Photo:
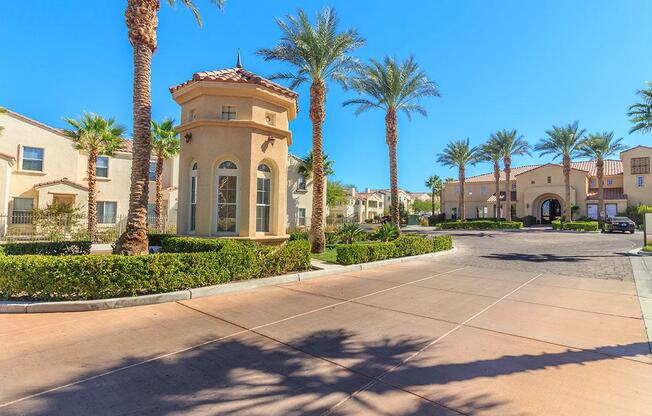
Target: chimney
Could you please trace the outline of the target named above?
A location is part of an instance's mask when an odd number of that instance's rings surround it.
[[[368,193],[372,192],[371,191],[371,189],[367,187],[366,189],[365,187],[365,192]]]
[[[351,187],[350,189],[350,193],[352,197],[355,197],[356,195],[356,189],[355,187]]]

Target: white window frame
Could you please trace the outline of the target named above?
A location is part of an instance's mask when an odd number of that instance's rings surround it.
[[[12,211],[11,224],[32,224],[32,214],[34,209],[35,203],[35,199],[30,197],[14,197],[12,201]],[[32,208],[29,210],[22,210],[24,209],[18,210],[16,208],[16,200],[27,200],[31,201]],[[20,214],[18,219],[16,214]]]
[[[191,234],[194,234],[196,230],[196,220],[197,198],[197,180],[198,166],[197,162],[193,162],[191,165],[189,196],[188,228],[188,232]]]
[[[224,120],[236,120],[237,118],[237,110],[236,106],[232,105],[223,105],[221,108],[221,119]]]
[[[592,204],[587,204],[587,216],[588,218],[597,220],[599,215],[599,213],[598,204],[596,204],[590,203]],[[591,215],[592,211],[592,207],[594,209],[594,213],[595,213],[593,216]]]
[[[299,175],[297,181],[297,191],[306,191],[307,189],[307,182],[305,178],[301,175]]]
[[[637,177],[637,183],[636,183],[639,188],[645,187],[645,181],[644,176],[640,175],[638,176]]]
[[[96,171],[95,173],[97,178],[109,178],[109,167],[110,163],[109,158],[108,156],[98,156],[96,162]],[[100,167],[97,163],[101,160],[106,160],[106,167]],[[103,176],[98,173],[98,169],[106,169],[106,175]]]
[[[97,201],[96,206],[96,210],[97,224],[115,224],[117,221],[117,201]],[[113,221],[106,221],[106,204],[114,204],[115,209],[113,215]],[[103,208],[101,208],[102,214],[100,218],[100,206]]]
[[[256,179],[256,233],[263,234],[271,233],[273,214],[273,204],[272,202],[274,185],[271,167],[266,163],[262,162],[258,165]],[[261,230],[258,224],[259,218],[264,218],[258,216],[258,208],[267,208],[267,212],[268,218],[267,217],[266,228],[264,225]],[[269,194],[269,198],[268,203],[264,203],[264,197],[263,202],[259,202],[258,194],[261,192],[268,192]],[[259,185],[259,180],[263,180],[263,184],[268,182],[268,189],[264,189],[261,191]],[[264,165],[269,171],[261,170]]]
[[[306,208],[298,208],[297,217],[297,225],[300,226],[306,226],[307,222],[306,219]]]
[[[41,147],[29,146],[21,146],[21,170],[25,171],[34,172],[44,172],[45,168],[45,149]],[[26,149],[35,149],[41,151],[41,159],[26,159],[25,157]],[[32,161],[37,161],[41,163],[40,169],[26,169],[24,164],[25,160]]]
[[[228,159],[220,161],[216,170],[215,181],[214,185],[215,189],[215,198],[214,202],[215,212],[214,218],[215,222],[213,229],[216,235],[222,235],[229,236],[238,235],[240,218],[239,212],[240,202],[240,172],[239,165],[236,161]],[[221,177],[235,177],[236,187],[235,191],[236,193],[235,203],[225,203],[225,205],[235,205],[235,229],[232,231],[227,231],[219,230],[219,189],[218,189]],[[231,162],[236,168],[221,167]]]

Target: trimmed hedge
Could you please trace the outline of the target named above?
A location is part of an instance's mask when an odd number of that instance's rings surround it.
[[[310,268],[310,247],[306,241],[295,241],[280,247],[270,247],[250,244],[225,244],[221,250],[201,253],[165,253],[157,255],[135,256],[108,255],[104,256],[86,255],[64,257],[60,256],[38,256],[34,255],[17,257],[7,256],[0,257],[0,299],[64,300],[98,299],[169,292],[240,280],[257,278]]]
[[[187,253],[204,252],[219,251],[227,245],[240,245],[253,246],[256,244],[248,240],[240,240],[221,238],[206,238],[190,237],[170,236],[161,240],[162,250],[166,253]]]
[[[58,241],[56,242],[33,242],[11,243],[5,243],[0,251],[6,255],[45,255],[64,256],[90,254],[91,248],[91,241]]]
[[[480,230],[491,229],[518,229],[523,228],[523,223],[516,221],[509,222],[505,221],[495,221],[481,220],[479,221],[464,221],[446,222],[439,224],[439,229],[469,229],[473,230],[476,229]]]
[[[393,258],[417,255],[446,250],[452,248],[452,240],[451,236],[436,236],[431,239],[422,236],[404,235],[391,242],[363,243],[358,243],[343,245],[337,245],[336,249],[337,253],[337,263],[345,265],[356,264]]]
[[[645,245],[647,246],[643,246],[641,250],[645,252],[652,252],[652,245]]]
[[[175,235],[173,234],[157,233],[149,233],[147,234],[148,240],[148,245],[151,246],[162,246],[163,244],[163,240],[164,240],[171,237],[175,237]]]
[[[554,230],[563,230],[586,231],[599,231],[599,223],[596,221],[580,221],[564,222],[557,220],[552,222],[552,226]]]

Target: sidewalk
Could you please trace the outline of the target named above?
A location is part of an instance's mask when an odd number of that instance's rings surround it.
[[[644,320],[651,351],[652,351],[652,256],[644,256],[633,256],[629,258],[631,262],[643,318]]]

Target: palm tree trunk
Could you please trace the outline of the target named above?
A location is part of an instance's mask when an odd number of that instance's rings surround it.
[[[505,191],[506,195],[506,200],[505,217],[506,221],[510,222],[512,221],[511,208],[511,159],[510,157],[505,157],[503,161],[504,163],[504,167],[506,179]]]
[[[155,209],[155,213],[156,229],[160,232],[162,232],[162,217],[161,213],[162,207],[162,201],[163,197],[162,192],[162,176],[163,170],[164,158],[161,152],[157,153],[156,178],[156,188]]]
[[[598,182],[598,219],[601,223],[604,219],[604,214],[603,216],[604,210],[604,160],[598,159],[596,163]]]
[[[435,214],[435,190],[434,186],[431,190],[431,195],[432,211],[432,215],[434,218]]]
[[[398,137],[397,136],[397,124],[396,111],[393,109],[389,109],[386,114],[385,120],[386,128],[386,141],[389,148],[390,185],[391,204],[391,211],[392,223],[400,230],[400,203],[398,189],[397,156],[396,149]]]
[[[571,162],[570,157],[565,155],[563,158],[563,171],[564,175],[565,195],[565,199],[564,203],[565,207],[565,213],[564,215],[565,221],[572,221],[571,197],[570,182]]]
[[[115,252],[119,254],[134,255],[143,255],[148,254],[147,226],[148,178],[151,140],[150,136],[151,114],[151,64],[152,50],[147,46],[142,44],[134,45],[134,67],[133,126],[134,133],[133,138],[132,164],[129,209],[125,231],[116,244]]]
[[[458,210],[459,214],[458,219],[463,220],[466,218],[465,213],[465,166],[460,164],[459,169],[458,177],[459,181],[459,187],[460,187],[459,191]]]
[[[495,190],[496,202],[495,219],[497,220],[501,218],[500,213],[501,209],[500,202],[500,167],[499,160],[494,160],[494,168]]]
[[[313,163],[312,167],[313,185],[312,215],[311,220],[310,231],[311,253],[323,253],[325,249],[324,214],[323,205],[324,197],[324,177],[323,154],[322,128],[325,117],[325,86],[323,81],[315,80],[312,84],[310,90],[310,117],[312,124],[312,147]]]
[[[87,165],[88,189],[88,200],[87,223],[88,233],[90,241],[96,241],[97,229],[97,208],[96,195],[97,191],[96,182],[96,165],[98,154],[96,150],[90,150]]]

